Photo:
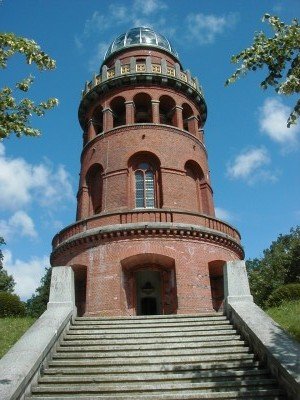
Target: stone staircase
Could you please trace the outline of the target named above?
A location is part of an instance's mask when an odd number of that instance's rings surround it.
[[[26,399],[76,399],[81,400],[104,399],[137,400],[222,399],[286,399],[285,395],[279,388],[276,381],[255,357],[225,316],[214,312],[214,314],[137,317],[93,318],[82,317],[76,319],[66,332],[40,378]]]

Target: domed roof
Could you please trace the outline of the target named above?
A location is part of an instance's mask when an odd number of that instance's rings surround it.
[[[137,27],[131,29],[117,37],[111,44],[105,54],[104,60],[108,58],[112,54],[123,49],[136,46],[148,47],[155,47],[163,49],[170,53],[178,59],[178,54],[167,39],[163,35],[156,33],[153,29],[145,27]]]

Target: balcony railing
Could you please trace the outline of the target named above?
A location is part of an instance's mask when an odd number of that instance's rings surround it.
[[[165,59],[162,59],[160,64],[151,62],[151,57],[147,57],[149,58],[144,62],[137,62],[134,57],[133,60],[130,64],[125,64],[121,65],[120,61],[117,60],[113,68],[109,68],[105,65],[102,66],[101,74],[95,75],[92,81],[86,83],[85,87],[82,93],[82,97],[89,93],[94,87],[100,84],[105,81],[121,76],[132,74],[143,74],[148,73],[153,74],[164,75],[170,77],[176,78],[188,84],[200,93],[203,98],[203,89],[199,85],[197,78],[192,78],[189,71],[182,71],[179,64],[175,63],[174,67],[172,66],[168,66]]]
[[[227,235],[232,239],[233,239],[240,244],[240,236],[238,231],[228,224],[215,218],[202,214],[185,211],[181,211],[150,209],[143,209],[141,210],[123,211],[112,213],[99,214],[94,216],[77,222],[65,228],[54,237],[53,242],[53,249],[70,238],[75,235],[91,229],[104,227],[110,225],[118,225],[147,222],[183,223],[189,225],[197,225],[217,231]]]

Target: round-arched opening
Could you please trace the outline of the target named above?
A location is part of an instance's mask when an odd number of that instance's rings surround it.
[[[182,106],[182,111],[183,125],[183,129],[190,132],[190,133],[194,133],[192,130],[190,119],[193,115],[193,111],[190,105],[186,103],[185,102]]]
[[[102,209],[102,202],[103,180],[102,176],[103,172],[103,167],[99,164],[93,164],[89,169],[86,175],[86,183],[88,191],[89,197],[89,215],[92,215],[100,213]]]
[[[103,108],[102,106],[98,106],[94,111],[92,116],[92,120],[96,135],[97,135],[103,132]]]
[[[113,114],[113,126],[114,128],[126,124],[126,113],[125,100],[122,96],[118,96],[111,101],[110,106],[111,109]]]
[[[137,315],[146,315],[175,314],[177,311],[177,303],[175,265],[174,259],[164,255],[143,253],[129,257],[121,261],[123,272],[123,281],[127,302],[127,307],[133,309]]]
[[[165,95],[164,95],[160,97],[159,102],[160,100],[159,107],[160,123],[168,125],[175,126],[175,108],[176,104],[173,98],[169,96]]]
[[[226,261],[222,260],[215,260],[210,262],[209,261],[208,267],[209,265],[209,272],[211,292],[212,303],[214,310],[218,311],[223,308],[224,298],[224,290],[223,267]]]
[[[150,95],[149,95],[145,93],[140,93],[136,95],[135,95],[133,99],[135,107],[135,123],[152,123],[152,106],[151,99]]]
[[[189,194],[188,201],[189,199],[188,208],[192,211],[196,211],[201,212],[202,210],[201,185],[201,181],[205,178],[202,170],[200,166],[193,160],[188,160],[185,165],[186,176],[185,189]]]

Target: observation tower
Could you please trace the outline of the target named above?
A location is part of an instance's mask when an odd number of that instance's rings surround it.
[[[184,69],[176,51],[165,37],[148,28],[134,28],[119,36],[109,46],[99,72],[84,88],[78,110],[79,122],[83,131],[83,144],[77,204],[76,222],[62,229],[53,239],[52,266],[72,266],[75,274],[76,303],[79,315],[96,316],[152,315],[159,314],[189,314],[222,309],[223,303],[223,276],[222,267],[225,262],[243,259],[244,255],[240,242],[239,232],[229,224],[215,217],[212,188],[209,175],[208,157],[204,137],[204,126],[207,115],[207,108],[202,89],[197,79]]]

